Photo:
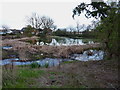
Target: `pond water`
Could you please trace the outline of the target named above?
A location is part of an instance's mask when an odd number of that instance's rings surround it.
[[[7,49],[12,49],[12,46],[3,46],[2,49],[9,50]]]
[[[91,44],[95,43],[95,40],[89,39],[76,39],[64,37],[53,37],[48,41],[50,42],[38,41],[37,40],[36,45],[51,45],[58,46],[62,45],[66,46],[71,45],[82,45]]]
[[[15,60],[16,60],[16,61],[20,59],[18,58],[12,58],[8,59],[0,60],[0,65],[2,65],[11,64],[12,62],[10,61]]]
[[[104,56],[104,52],[100,50],[96,51],[98,50],[86,50],[88,51],[84,51],[83,54],[74,54],[70,55],[70,58],[68,59],[52,58],[47,58],[39,60],[29,61],[25,62],[21,62],[20,63],[19,58],[15,58],[0,60],[1,61],[2,61],[0,64],[0,65],[11,64],[13,63],[15,65],[28,65],[32,63],[37,63],[41,66],[46,66],[44,65],[48,64],[48,66],[56,66],[65,61],[74,61],[75,60],[82,61],[97,60],[102,60]],[[11,61],[14,60],[14,62]]]
[[[0,35],[7,34],[4,32],[0,32]]]
[[[0,65],[12,64],[13,63],[15,65],[28,65],[33,63],[37,63],[41,66],[43,66],[47,64],[50,66],[56,66],[60,64],[61,62],[66,61],[71,61],[68,59],[63,59],[51,58],[47,58],[39,60],[32,61],[22,62],[18,61],[21,59],[17,58],[10,58],[12,59],[8,59],[0,60]],[[11,61],[15,60],[14,61],[14,62]]]
[[[102,60],[104,56],[104,52],[100,50],[99,51],[95,50],[86,50],[88,51],[84,51],[83,54],[72,54],[71,57],[72,60],[76,60],[83,61],[96,60]]]

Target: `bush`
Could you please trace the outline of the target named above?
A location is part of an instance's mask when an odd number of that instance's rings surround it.
[[[48,62],[47,64],[46,62],[45,67],[48,68],[49,66]]]
[[[39,68],[41,66],[37,63],[33,63],[29,66],[32,68]]]

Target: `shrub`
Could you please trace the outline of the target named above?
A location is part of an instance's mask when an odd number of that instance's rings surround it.
[[[48,68],[49,66],[48,62],[47,64],[46,62],[45,67]]]
[[[37,63],[33,63],[29,66],[32,68],[39,68],[41,66]]]

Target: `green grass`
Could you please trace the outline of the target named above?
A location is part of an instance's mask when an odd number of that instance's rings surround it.
[[[57,72],[53,71],[51,72],[47,72],[51,75],[63,75],[65,73],[61,72]]]
[[[40,77],[44,74],[45,74],[45,71],[43,70],[34,69],[32,68],[33,69],[27,68],[21,68],[19,67],[18,71],[17,69],[17,73],[16,77],[14,77],[12,78],[16,80],[13,82],[8,81],[10,80],[7,81],[5,86],[2,87],[4,88],[28,88],[30,87],[28,86],[36,83],[34,79]]]
[[[31,66],[29,64],[27,65],[17,65],[17,67],[26,67]]]
[[[71,88],[71,90],[82,90],[80,89],[84,88],[82,89],[87,88],[86,86],[82,85],[78,87],[79,86],[75,86],[70,85],[66,86],[59,87],[61,88]]]
[[[78,62],[80,61],[75,60],[73,61],[65,61],[61,64],[71,63]]]
[[[84,89],[84,88],[87,88],[86,86],[82,85],[78,87],[69,86],[69,85],[68,86],[56,86],[56,85],[51,85],[51,86],[48,86],[44,88],[60,88],[64,90],[65,87],[65,90],[67,89],[68,90],[70,89],[70,90],[81,90],[82,88]],[[70,88],[71,88],[71,89]]]
[[[46,88],[61,88],[58,86],[52,85],[48,87]]]
[[[28,78],[37,77],[46,72],[42,70],[29,69],[20,69],[18,75],[23,78]]]
[[[55,77],[53,76],[49,76],[49,79],[55,79]]]

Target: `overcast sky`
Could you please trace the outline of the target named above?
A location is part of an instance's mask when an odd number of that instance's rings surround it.
[[[70,26],[75,26],[77,21],[79,21],[81,25],[82,24],[86,24],[86,25],[90,24],[90,22],[94,19],[86,19],[84,15],[82,15],[78,17],[76,15],[75,20],[72,18],[72,14],[73,14],[72,12],[73,10],[79,3],[84,1],[85,2],[89,3],[92,1],[90,0],[55,0],[57,1],[53,0],[39,0],[39,3],[38,0],[15,0],[17,1],[13,0],[2,0],[1,4],[0,2],[0,7],[1,11],[0,18],[0,26],[4,24],[9,26],[11,28],[20,29],[26,25],[27,24],[26,21],[26,16],[29,16],[34,12],[38,13],[40,16],[44,16],[43,15],[51,17],[54,21],[58,28],[64,28]]]

